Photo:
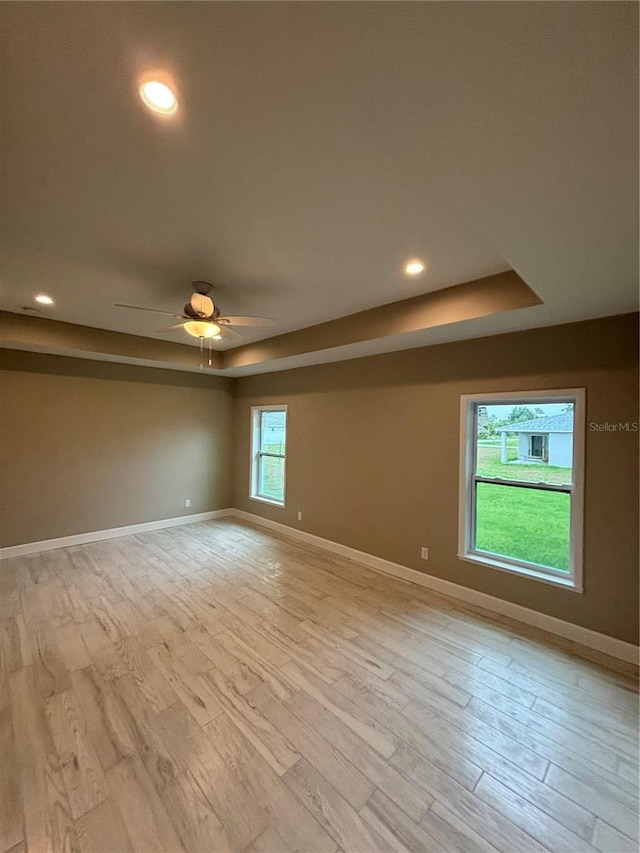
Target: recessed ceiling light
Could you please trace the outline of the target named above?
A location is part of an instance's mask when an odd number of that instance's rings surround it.
[[[158,81],[148,81],[140,86],[139,93],[142,100],[149,108],[158,113],[165,115],[173,113],[177,108],[177,100],[174,94],[168,86]]]
[[[53,305],[54,301],[51,297],[45,294],[39,294],[35,296],[35,301],[41,304],[46,305]]]
[[[419,274],[424,271],[425,265],[421,261],[416,259],[413,259],[405,264],[404,270],[406,274],[414,276]]]

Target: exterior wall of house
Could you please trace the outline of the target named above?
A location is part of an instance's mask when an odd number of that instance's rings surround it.
[[[571,467],[573,455],[573,435],[570,433],[551,433],[549,436],[549,457],[548,464],[553,466],[564,467]]]
[[[518,433],[518,457],[519,461],[526,461],[528,457],[529,451],[529,434],[525,433]]]

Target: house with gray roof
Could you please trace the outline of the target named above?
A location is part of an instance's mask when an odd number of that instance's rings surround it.
[[[518,434],[518,462],[525,463],[535,462],[562,467],[571,467],[573,455],[573,411],[550,416],[545,416],[501,427],[497,430],[502,436],[501,459],[502,464],[507,464],[507,434]]]

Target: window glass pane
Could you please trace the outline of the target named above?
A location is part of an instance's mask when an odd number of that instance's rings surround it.
[[[260,414],[260,450],[263,452],[285,454],[286,438],[286,411],[262,411]]]
[[[259,459],[258,486],[258,493],[260,496],[284,502],[284,458],[264,456]]]
[[[483,483],[476,483],[476,516],[475,549],[569,572],[570,534],[570,494],[563,492],[555,492],[512,486]]]
[[[475,406],[476,428],[476,473],[482,476],[554,484],[572,484],[573,433],[574,403],[547,403],[525,398],[523,401],[501,405],[479,405]]]

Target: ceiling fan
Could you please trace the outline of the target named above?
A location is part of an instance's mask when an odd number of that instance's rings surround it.
[[[254,327],[262,327],[274,325],[275,320],[268,318],[245,316],[221,316],[220,310],[209,295],[213,287],[210,283],[203,281],[192,281],[193,292],[189,301],[184,305],[183,313],[173,313],[145,307],[116,303],[116,307],[159,313],[179,319],[178,323],[156,330],[161,333],[183,328],[188,334],[201,340],[208,339],[218,339],[222,337],[221,332],[231,332],[240,337],[233,327],[237,326]]]

